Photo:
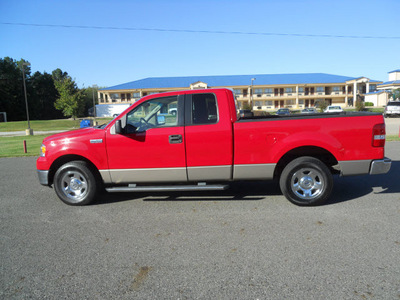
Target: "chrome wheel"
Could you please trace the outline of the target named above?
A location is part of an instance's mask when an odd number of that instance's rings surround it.
[[[284,167],[279,180],[280,186],[282,192],[288,200],[297,205],[307,206],[323,204],[329,197],[332,191],[333,185],[333,180],[332,175],[328,167],[320,160],[314,157],[303,156],[305,157],[300,157],[293,160]]]
[[[61,179],[61,189],[66,197],[67,197],[73,202],[79,202],[86,197],[88,191],[88,187],[87,180],[81,172],[75,170],[73,171],[67,171]]]
[[[314,169],[306,168],[302,168],[293,174],[291,181],[291,189],[294,194],[300,198],[305,200],[309,200],[313,199],[317,197],[321,194],[324,189],[325,185],[323,179],[323,177],[321,173]]]

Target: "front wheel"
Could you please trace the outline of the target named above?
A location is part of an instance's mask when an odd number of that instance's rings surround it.
[[[89,167],[88,164],[82,161],[72,161],[61,166],[56,172],[54,176],[54,188],[57,195],[63,202],[69,205],[86,205],[93,201],[97,192],[97,186],[96,179]]]
[[[318,159],[311,157],[300,157],[290,162],[284,169],[280,178],[280,187],[283,194],[288,200],[297,205],[306,206],[321,205],[328,199],[332,191],[333,185],[333,180],[331,172],[325,164]]]

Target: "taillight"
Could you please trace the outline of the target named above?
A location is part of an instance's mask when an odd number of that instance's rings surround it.
[[[373,133],[372,138],[373,136],[372,145],[374,147],[384,147],[385,145],[385,133],[386,135],[385,129],[385,125],[383,122],[382,124],[378,124],[374,125],[373,129]]]

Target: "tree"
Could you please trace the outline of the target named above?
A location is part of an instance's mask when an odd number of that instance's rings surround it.
[[[95,103],[96,104],[98,104],[98,87],[96,86],[92,86],[94,87],[90,87],[83,89],[84,97],[84,114],[87,114],[89,109],[92,108],[93,108],[93,97],[94,95]]]
[[[32,118],[37,119],[43,119],[47,120],[52,119],[58,119],[63,117],[63,115],[60,111],[55,108],[54,104],[56,101],[58,96],[58,92],[54,84],[52,75],[45,72],[42,74],[39,72],[35,72],[31,77],[31,86],[30,84],[32,90],[31,94],[35,105],[29,108],[32,112]]]
[[[364,101],[365,97],[360,95],[357,95],[356,106],[355,104],[356,108],[356,111],[363,111],[365,109],[365,105]]]
[[[9,121],[26,120],[26,112],[22,78],[22,72],[20,67],[26,61],[22,59],[18,61],[6,56],[4,59],[0,59],[0,112],[7,112],[7,118]],[[30,77],[30,66],[24,66],[27,88],[29,87]],[[30,106],[31,104],[30,93],[28,88],[28,100]]]
[[[397,90],[392,90],[392,91],[391,95],[393,100],[396,101],[394,100],[399,99],[400,101],[400,89],[395,89]]]
[[[83,115],[84,103],[84,98],[82,90],[78,89],[78,88],[74,80],[69,76],[67,72],[63,72],[59,69],[57,69],[52,72],[52,76],[54,81],[55,88],[57,89],[59,95],[54,105],[56,109],[61,110],[64,116],[71,117],[75,118]]]

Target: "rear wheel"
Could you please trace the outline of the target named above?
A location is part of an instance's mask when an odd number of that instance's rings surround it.
[[[329,197],[332,191],[333,185],[333,180],[331,172],[325,164],[319,160],[313,157],[300,157],[290,162],[284,169],[280,178],[280,187],[282,192],[287,199],[293,203],[298,205],[305,206],[319,205],[324,203]]]
[[[54,188],[57,195],[62,201],[69,205],[87,205],[93,201],[97,192],[97,185],[95,177],[88,164],[82,161],[72,161],[61,166],[56,172],[54,176]]]

